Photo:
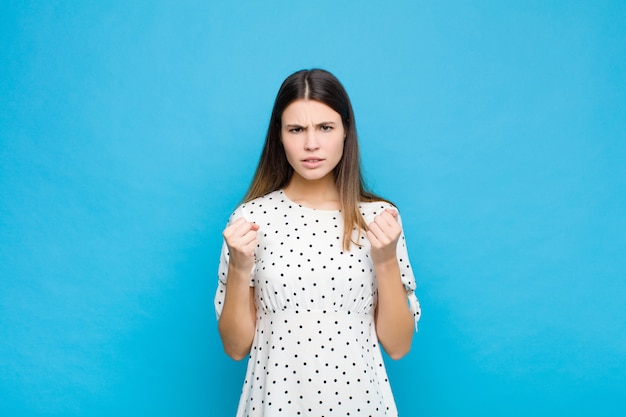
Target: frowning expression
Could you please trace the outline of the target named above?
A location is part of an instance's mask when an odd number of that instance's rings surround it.
[[[332,172],[342,158],[345,134],[341,116],[327,105],[315,100],[299,99],[288,105],[283,112],[282,117],[281,137],[287,160],[294,170],[294,174],[311,181],[332,178]]]

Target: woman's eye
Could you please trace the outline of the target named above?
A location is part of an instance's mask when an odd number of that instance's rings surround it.
[[[319,128],[323,131],[327,132],[332,130],[333,128],[332,126],[328,125],[323,125]]]
[[[302,128],[300,127],[295,127],[297,128],[293,128],[289,129],[289,132],[294,133],[298,133],[302,132]]]

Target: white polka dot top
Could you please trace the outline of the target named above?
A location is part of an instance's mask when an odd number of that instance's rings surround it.
[[[229,220],[229,224],[241,216],[259,225],[255,267],[251,274],[250,285],[254,287],[257,316],[256,329],[236,417],[398,416],[375,330],[374,315],[377,298],[377,286],[369,251],[369,241],[363,233],[359,241],[360,247],[353,244],[350,251],[342,251],[343,219],[340,210],[319,210],[305,207],[291,201],[279,190],[239,206]],[[414,294],[415,284],[403,233],[397,245],[397,255],[410,309],[414,316],[416,327],[420,316],[420,306]],[[215,308],[219,318],[224,300],[229,254],[224,243],[218,272],[219,281],[215,299]],[[360,203],[361,211],[368,225],[384,208],[393,207],[387,202]]]

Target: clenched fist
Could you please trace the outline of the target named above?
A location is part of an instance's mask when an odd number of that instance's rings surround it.
[[[402,230],[398,220],[398,212],[391,209],[386,209],[375,217],[373,222],[369,224],[369,229],[367,236],[371,245],[371,256],[374,264],[395,260],[396,254],[396,246]]]
[[[230,267],[239,270],[249,272],[254,265],[255,259],[254,260],[255,250],[258,243],[257,234],[259,227],[256,223],[249,222],[244,218],[239,218],[223,231],[223,236],[228,247],[230,256],[229,263]]]

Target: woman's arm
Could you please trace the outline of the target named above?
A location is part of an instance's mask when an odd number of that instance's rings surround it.
[[[370,230],[366,233],[371,244],[371,255],[377,281],[378,293],[378,301],[375,315],[376,329],[379,341],[389,356],[393,359],[399,359],[409,352],[411,345],[414,329],[414,320],[408,306],[406,290],[401,280],[400,270],[396,254],[397,243],[402,231],[401,227],[397,220],[398,215],[396,211],[388,209],[379,214],[369,226]]]
[[[250,286],[250,276],[254,263],[254,255],[257,244],[256,232],[260,226],[253,223],[247,222],[244,218],[240,218],[225,229],[223,235],[229,250],[229,264],[224,303],[218,323],[218,328],[225,352],[233,359],[240,360],[246,357],[250,350],[254,336],[256,321],[256,310],[254,300],[254,288]]]

